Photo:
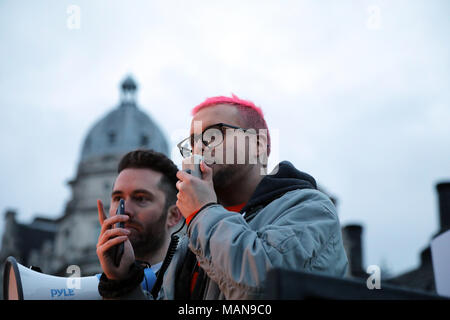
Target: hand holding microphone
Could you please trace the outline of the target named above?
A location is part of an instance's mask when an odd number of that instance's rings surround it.
[[[186,218],[201,208],[206,204],[213,202],[217,202],[217,197],[214,190],[212,178],[213,175],[212,170],[204,161],[201,156],[195,154],[191,157],[184,159],[182,164],[183,170],[177,172],[177,177],[179,180],[176,185],[178,191],[176,204],[182,215]],[[190,173],[186,172],[185,170],[190,170]]]

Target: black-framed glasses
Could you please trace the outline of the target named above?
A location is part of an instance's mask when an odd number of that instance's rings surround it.
[[[224,123],[218,123],[212,125],[205,128],[201,134],[192,134],[177,144],[177,146],[183,158],[186,158],[191,156],[193,152],[192,148],[199,140],[202,142],[203,146],[207,147],[213,143],[215,147],[219,145],[223,142],[223,137],[225,133],[226,128],[241,130],[245,132],[250,129],[242,128],[237,126],[231,125]]]

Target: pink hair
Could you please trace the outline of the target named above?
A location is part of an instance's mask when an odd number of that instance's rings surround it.
[[[270,137],[267,125],[261,108],[256,106],[253,102],[246,100],[241,99],[235,95],[231,93],[231,98],[224,96],[219,96],[207,98],[205,101],[193,108],[191,112],[192,117],[202,109],[216,105],[221,104],[227,104],[232,105],[238,107],[242,110],[243,109],[252,110],[258,114],[250,117],[253,119],[249,120],[254,124],[258,123],[263,129],[267,129],[267,134],[268,154],[270,154]],[[250,113],[246,112],[248,115]]]
[[[256,111],[261,118],[264,119],[264,116],[261,108],[257,107],[253,102],[246,100],[241,99],[235,95],[233,94],[232,93],[232,97],[220,96],[208,98],[203,102],[192,109],[192,115],[194,116],[197,112],[206,107],[213,106],[211,105],[226,104],[238,105],[242,106],[247,107]]]

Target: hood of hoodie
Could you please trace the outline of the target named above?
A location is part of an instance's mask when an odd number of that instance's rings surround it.
[[[288,161],[283,161],[278,166],[278,173],[271,175],[267,175],[261,180],[247,204],[242,208],[241,212],[246,212],[251,211],[256,208],[263,207],[272,201],[290,191],[298,189],[317,189],[317,185],[315,179],[310,175],[298,170]]]

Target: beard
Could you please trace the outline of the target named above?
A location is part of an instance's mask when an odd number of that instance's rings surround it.
[[[136,257],[144,256],[155,253],[164,245],[165,241],[165,226],[167,214],[167,210],[164,210],[164,212],[159,219],[151,224],[144,226],[143,231],[139,232],[132,232],[129,237]],[[134,221],[130,221],[131,226]]]
[[[214,189],[217,191],[228,189],[231,186],[244,176],[248,169],[246,171],[245,165],[237,164],[231,164],[227,165],[220,165],[220,167],[213,167],[213,181]]]

